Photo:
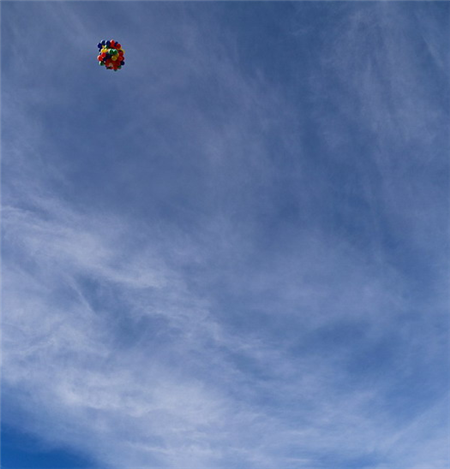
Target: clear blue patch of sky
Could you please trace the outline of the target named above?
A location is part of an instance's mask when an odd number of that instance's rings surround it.
[[[23,431],[19,430],[17,426],[2,425],[1,434],[1,465],[2,469],[97,469],[101,468],[90,457],[75,452],[71,449],[65,447],[49,448],[48,443],[44,444],[39,438]]]

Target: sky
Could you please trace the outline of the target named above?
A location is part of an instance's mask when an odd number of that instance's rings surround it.
[[[449,469],[449,194],[449,3],[436,2],[1,2],[2,230],[2,469]],[[103,39],[117,39],[125,49],[126,65],[116,73],[97,66],[97,43]]]

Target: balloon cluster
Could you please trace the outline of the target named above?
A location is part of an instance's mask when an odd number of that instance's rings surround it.
[[[124,57],[124,51],[121,46],[117,41],[111,40],[102,40],[98,45],[99,50],[99,54],[97,58],[100,65],[112,70],[116,71],[120,69],[125,64]]]

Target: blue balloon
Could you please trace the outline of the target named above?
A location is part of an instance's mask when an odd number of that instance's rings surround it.
[[[123,61],[121,61],[121,65],[124,65],[126,63]]]
[[[110,43],[109,39],[106,43],[106,44],[109,49],[110,45]]]
[[[102,47],[102,43],[98,43],[98,48],[101,49]]]
[[[102,45],[106,45],[106,41],[104,39],[101,43]]]

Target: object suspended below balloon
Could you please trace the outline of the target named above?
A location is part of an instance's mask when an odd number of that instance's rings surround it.
[[[121,46],[121,44],[114,40],[103,40],[98,44],[99,54],[97,58],[98,62],[100,66],[105,66],[107,69],[116,71],[122,68],[125,64],[124,51]]]

